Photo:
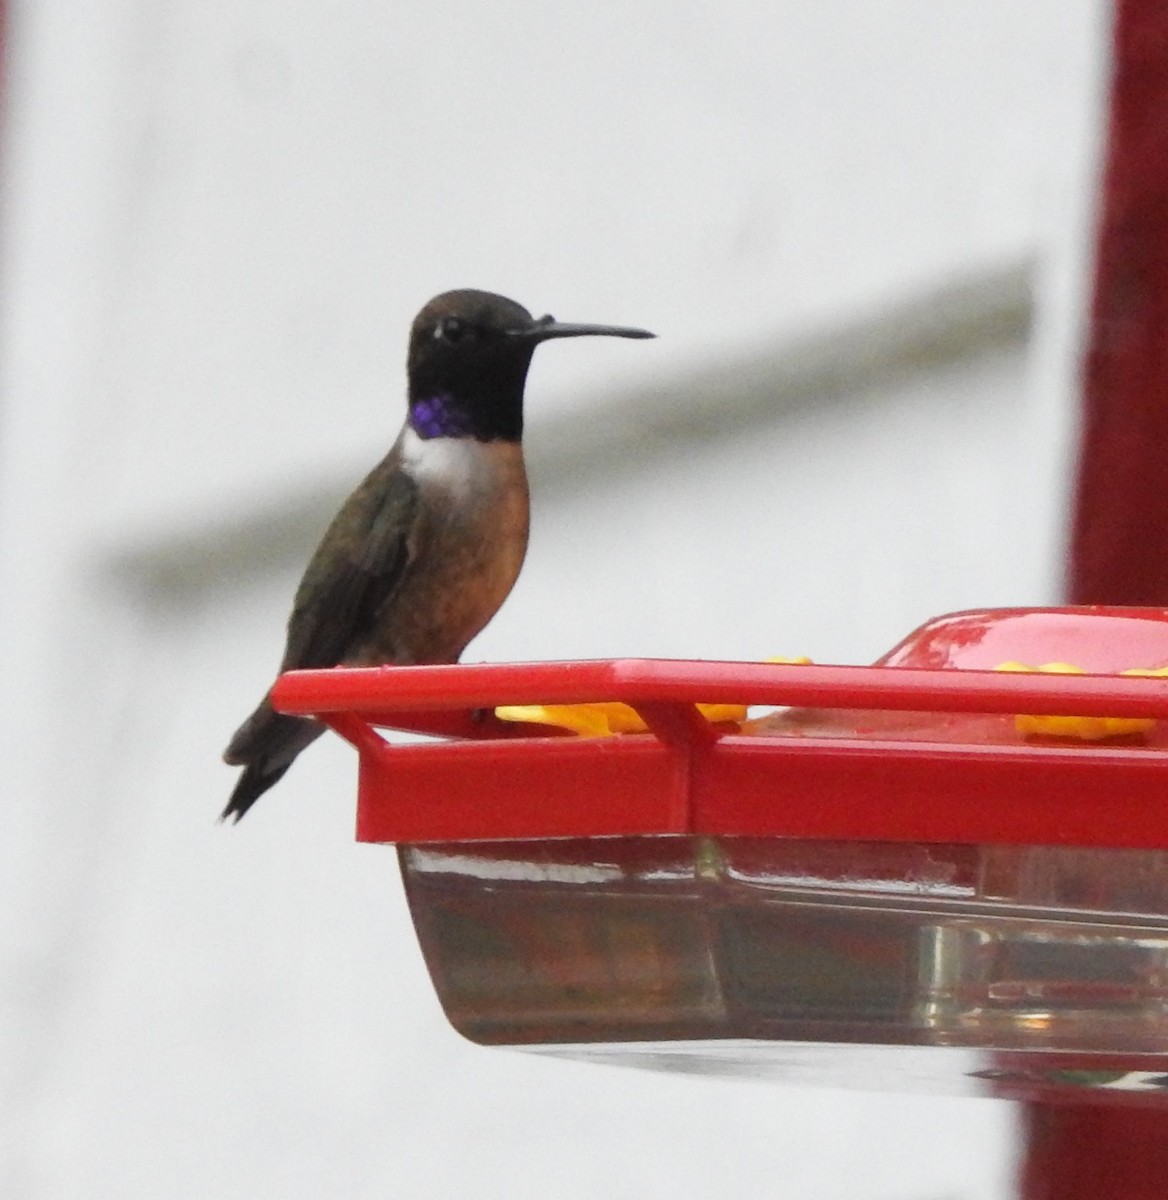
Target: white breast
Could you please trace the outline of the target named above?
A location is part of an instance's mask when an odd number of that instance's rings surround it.
[[[435,488],[447,493],[456,503],[474,496],[481,499],[489,495],[510,478],[512,465],[522,456],[518,444],[503,442],[480,442],[472,438],[442,437],[423,439],[408,425],[402,435],[401,450],[404,467],[423,491]]]
[[[528,492],[520,443],[500,441],[482,443],[469,438],[421,438],[407,426],[397,445],[403,467],[416,482],[419,493],[411,564],[369,643],[348,661],[355,665],[379,662],[456,662],[468,642],[485,626],[510,592],[523,562],[528,536]]]

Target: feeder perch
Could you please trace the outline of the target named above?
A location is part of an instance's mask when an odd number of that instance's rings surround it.
[[[1168,1104],[1168,677],[1168,610],[1082,608],[979,611],[942,617],[921,628],[872,666],[642,660],[335,670],[286,674],[273,691],[276,708],[324,720],[359,750],[358,840],[396,844],[415,926],[437,994],[453,1027],[476,1042],[674,1070],[1020,1098]],[[625,703],[641,718],[645,732],[581,737],[550,726],[500,721],[497,706]],[[752,705],[749,721],[712,721],[697,705]],[[436,740],[391,745],[382,728],[436,735]]]

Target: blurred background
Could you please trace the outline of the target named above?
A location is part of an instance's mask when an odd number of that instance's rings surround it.
[[[1103,0],[726,0],[714,6],[650,0],[559,7],[531,2],[8,0],[4,50],[0,310],[0,774],[5,802],[0,848],[0,1190],[5,1197],[683,1197],[747,1194],[826,1200],[990,1200],[1005,1195],[1013,1168],[1014,1110],[995,1102],[733,1084],[545,1060],[465,1044],[443,1022],[412,937],[391,849],[353,844],[355,757],[337,738],[323,739],[237,829],[215,824],[235,777],[218,759],[229,735],[271,681],[297,576],[335,506],[390,444],[402,418],[407,323],[431,294],[463,285],[503,292],[540,314],[653,328],[657,342],[570,342],[539,351],[527,386],[533,539],[519,586],[466,661],[635,655],[868,662],[926,618],[958,608],[1054,602],[1060,594],[1109,31]]]

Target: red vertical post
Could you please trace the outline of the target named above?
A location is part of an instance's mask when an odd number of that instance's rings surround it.
[[[1116,0],[1109,129],[1100,203],[1093,302],[1084,371],[1083,419],[1069,578],[1071,602],[1168,606],[1168,0]]]
[[[1168,1120],[1162,1112],[1125,1107],[1031,1105],[1027,1109],[1025,1120],[1026,1150],[1021,1187],[1023,1200],[1163,1200],[1168,1194]]]
[[[1168,606],[1168,0],[1117,0],[1115,7],[1113,66],[1107,146],[1100,202],[1093,300],[1083,379],[1083,423],[1069,565],[1069,595],[1072,602]],[[1161,1200],[1168,1195],[1168,1114],[1151,1110],[1111,1107],[1031,1104],[1026,1113],[1026,1147],[1020,1186],[1023,1200]]]

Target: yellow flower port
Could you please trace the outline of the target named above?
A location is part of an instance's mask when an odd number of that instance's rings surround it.
[[[594,737],[646,732],[648,728],[634,708],[619,702],[600,702],[569,705],[502,706],[495,709],[497,715],[501,720],[557,726],[584,737]],[[714,704],[697,704],[698,709],[710,721],[716,723],[726,722],[739,723],[745,719],[747,709],[746,705]]]
[[[1156,720],[1149,718],[1120,718],[1081,716],[1043,716],[1020,714],[1015,717],[1015,728],[1020,735],[1057,737],[1088,741],[1099,741],[1111,738],[1148,735],[1155,728]],[[998,665],[995,670],[1013,672],[1065,674],[1086,674],[1083,668],[1065,662],[1052,662],[1035,666],[1012,661]],[[1168,677],[1168,667],[1155,668],[1130,668],[1120,673],[1127,676]]]
[[[568,705],[499,706],[494,711],[500,720],[556,726],[585,737],[597,737],[646,732],[648,727],[633,707],[619,702],[599,702]],[[741,723],[746,719],[748,706],[737,704],[699,704],[695,706],[710,723]],[[774,657],[763,660],[769,663],[796,665],[808,665],[812,661],[808,657]]]

